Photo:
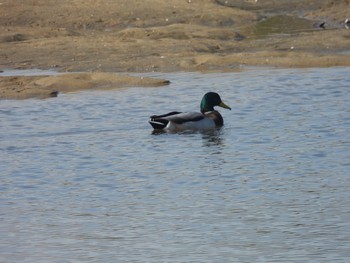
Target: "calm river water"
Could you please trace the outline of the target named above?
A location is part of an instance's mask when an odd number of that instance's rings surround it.
[[[172,84],[166,87],[125,89],[62,94],[55,98],[43,100],[0,101],[0,196],[0,262],[318,262],[350,262],[350,68],[329,68],[325,69],[252,69],[245,72],[201,74],[197,73],[149,74],[171,80]],[[232,107],[232,111],[219,108],[226,124],[222,129],[209,132],[189,132],[174,134],[153,134],[147,116],[175,110],[186,111],[198,110],[201,98],[206,91],[217,91],[225,103]]]

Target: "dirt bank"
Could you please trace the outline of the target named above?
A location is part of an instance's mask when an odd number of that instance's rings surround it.
[[[15,99],[38,98],[43,98],[56,97],[59,93],[70,92],[92,89],[111,89],[123,87],[127,87],[140,86],[145,87],[150,86],[154,87],[170,84],[167,80],[120,75],[109,73],[71,73],[67,74],[62,74],[55,76],[22,76],[0,77],[0,99]]]
[[[194,71],[222,70],[229,71],[247,65],[256,65],[286,67],[307,67],[350,66],[350,30],[346,29],[344,21],[349,16],[350,7],[349,0],[332,1],[328,0],[294,0],[288,1],[266,0],[216,0],[177,0],[173,1],[155,0],[150,1],[104,0],[33,0],[29,1],[13,0],[1,0],[0,8],[0,69],[13,68],[40,68],[45,69],[54,68],[59,71],[104,72]]]

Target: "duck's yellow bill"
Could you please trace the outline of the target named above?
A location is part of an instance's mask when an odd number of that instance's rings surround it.
[[[231,110],[231,108],[223,102],[221,100],[221,103],[217,106],[223,107],[221,108],[225,108]]]

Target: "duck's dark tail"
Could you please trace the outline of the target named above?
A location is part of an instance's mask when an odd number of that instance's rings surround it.
[[[153,128],[157,130],[161,130],[165,128],[168,125],[169,121],[166,117],[170,116],[181,113],[179,112],[174,112],[176,111],[161,115],[154,115],[149,118],[151,118],[149,122]]]
[[[157,120],[151,119],[149,122],[153,128],[154,129],[160,130],[165,128],[167,125],[169,121],[162,119],[155,119]]]

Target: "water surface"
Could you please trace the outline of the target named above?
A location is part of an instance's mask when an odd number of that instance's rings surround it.
[[[213,74],[186,73],[150,75],[172,80],[172,84],[166,87],[121,89],[112,91],[97,91],[63,94],[56,98],[44,100],[0,101],[0,166],[1,172],[0,261],[6,262],[349,262],[350,240],[350,175],[350,117],[349,68],[330,68],[326,69],[297,69],[293,70],[257,69],[239,73]],[[220,109],[226,123],[223,129],[205,132],[154,135],[148,122],[148,116],[175,110],[198,110],[201,97],[206,91],[217,91],[233,111]]]

